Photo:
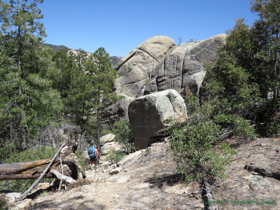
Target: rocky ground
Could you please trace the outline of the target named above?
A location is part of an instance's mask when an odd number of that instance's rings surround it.
[[[95,209],[129,210],[136,209],[203,209],[204,205],[201,197],[200,186],[196,183],[184,184],[181,177],[176,174],[175,164],[172,157],[168,142],[155,143],[147,149],[138,151],[126,157],[120,161],[118,165],[105,166],[101,166],[95,171],[86,171],[87,175],[87,179],[91,181],[91,184],[81,186],[59,192],[48,192],[41,196],[20,203],[13,209],[23,209],[23,205],[28,209]],[[234,160],[227,170],[227,179],[223,180],[217,180],[214,186],[212,186],[212,192],[215,209],[280,209],[279,196],[280,184],[279,180],[271,177],[264,177],[255,172],[250,172],[244,169],[245,165],[257,166],[264,169],[268,172],[277,172],[280,168],[279,162],[280,144],[280,138],[268,138],[264,139],[245,140],[235,139],[228,141],[237,149],[237,154]]]

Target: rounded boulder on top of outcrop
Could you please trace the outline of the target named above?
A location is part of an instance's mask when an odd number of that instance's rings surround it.
[[[115,81],[116,90],[117,94],[124,94],[130,97],[135,97],[140,90],[142,86],[146,84],[149,80],[149,76],[159,61],[161,60],[170,52],[177,46],[174,40],[166,36],[155,36],[140,44],[137,48],[132,51],[126,56],[119,61],[115,68],[117,70],[120,77]]]

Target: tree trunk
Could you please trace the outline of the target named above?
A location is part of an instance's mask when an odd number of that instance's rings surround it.
[[[99,111],[99,107],[97,110],[97,147],[99,154],[101,150],[100,149],[100,120]],[[96,157],[97,161],[96,160],[98,166],[99,164],[99,159],[98,154]]]
[[[25,132],[22,122],[23,116],[21,116],[20,127],[21,133],[22,145],[22,149],[26,149],[26,139]]]
[[[9,128],[10,132],[10,140],[12,143],[13,139],[13,126],[11,121],[10,124],[10,130]]]

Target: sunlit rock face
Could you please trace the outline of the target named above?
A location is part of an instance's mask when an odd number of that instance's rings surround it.
[[[174,89],[178,91],[183,89],[188,88],[194,93],[198,92],[206,73],[205,68],[206,63],[214,62],[217,58],[217,51],[225,42],[226,34],[221,34],[202,41],[190,42],[182,44],[175,49],[163,59],[159,62],[152,72],[151,77],[151,81],[147,85],[144,92],[144,95],[168,89]]]

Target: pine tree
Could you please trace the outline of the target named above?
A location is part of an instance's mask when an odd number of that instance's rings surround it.
[[[272,99],[270,105],[272,113],[274,113],[279,105],[276,100],[279,98],[280,84],[280,72],[279,68],[280,56],[280,0],[254,0],[251,9],[253,12],[257,12],[260,19],[256,21],[252,29],[255,36],[256,43],[260,49],[257,55],[262,61],[260,66],[262,71],[265,72],[266,80],[266,92],[272,92]]]
[[[90,84],[92,88],[90,91],[91,93],[92,100],[88,101],[88,105],[91,106],[91,105],[96,109],[97,127],[97,133],[98,147],[99,151],[100,149],[101,122],[100,115],[103,110],[110,105],[120,99],[117,95],[113,93],[114,80],[118,77],[117,72],[111,67],[111,63],[109,55],[102,46],[96,50],[90,57],[89,60],[86,64],[86,71],[90,78]]]
[[[41,10],[37,7],[37,3],[43,3],[43,0],[10,0],[8,4],[0,0],[0,15],[1,21],[0,40],[0,90],[1,94],[0,103],[0,125],[1,123],[0,138],[5,141],[9,139],[13,143],[21,143],[22,148],[27,148],[28,139],[39,133],[39,128],[51,122],[62,108],[62,104],[58,92],[51,88],[51,83],[48,71],[51,60],[50,53],[50,49],[42,46],[43,37],[46,36],[44,26],[40,21],[43,17]]]
[[[233,30],[229,31],[226,43],[221,49],[219,58],[213,67],[207,73],[206,85],[209,95],[217,101],[216,109],[213,113],[214,119],[225,127],[237,130],[242,129],[249,132],[254,126],[257,131],[263,135],[267,135],[269,130],[270,133],[277,132],[277,126],[279,123],[274,121],[275,113],[279,111],[279,99],[280,77],[279,67],[280,55],[279,31],[280,23],[280,0],[257,0],[252,2],[252,11],[257,12],[260,18],[250,27],[244,23],[244,18],[238,19]],[[275,127],[272,130],[271,126]]]

